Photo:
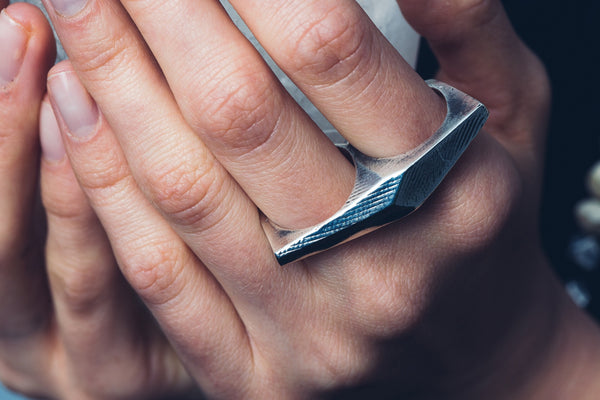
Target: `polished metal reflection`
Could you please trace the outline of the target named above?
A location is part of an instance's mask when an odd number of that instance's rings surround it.
[[[391,158],[374,158],[365,155],[347,143],[338,145],[353,161],[356,168],[356,178],[353,190],[343,207],[329,219],[310,228],[298,230],[287,230],[274,224],[266,218],[263,219],[263,227],[279,263],[284,265],[330,248],[365,234],[375,229],[395,221],[407,215],[419,207],[437,187],[483,126],[488,116],[488,111],[480,102],[452,87],[439,81],[431,80],[427,84],[443,96],[447,105],[447,116],[441,127],[425,142],[413,150]]]

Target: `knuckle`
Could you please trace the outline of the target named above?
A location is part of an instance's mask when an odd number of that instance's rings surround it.
[[[408,332],[416,326],[426,306],[426,297],[422,294],[426,292],[427,282],[424,276],[411,275],[411,280],[407,283],[406,274],[391,273],[383,279],[379,274],[372,274],[365,276],[361,284],[371,295],[362,299],[362,303],[357,305],[357,317],[368,334],[384,338]],[[373,327],[377,327],[374,331]]]
[[[147,304],[156,305],[163,305],[177,298],[183,288],[182,269],[186,262],[185,255],[175,243],[154,241],[156,242],[144,244],[143,248],[133,250],[122,266],[124,272],[130,284]]]
[[[77,173],[80,187],[87,194],[91,201],[96,202],[110,202],[115,200],[115,195],[123,192],[128,188],[135,185],[127,165],[121,164],[118,156],[108,152],[97,156],[98,158],[91,157],[86,163],[86,165],[78,169]]]
[[[78,66],[78,70],[86,75],[88,79],[109,80],[114,76],[114,71],[125,70],[129,59],[136,59],[136,54],[129,54],[132,52],[139,51],[137,46],[133,46],[129,43],[126,34],[126,30],[110,29],[108,34],[103,35],[99,37],[91,37],[79,47],[75,60]]]
[[[55,218],[62,221],[87,221],[92,214],[87,212],[87,206],[78,202],[69,202],[67,198],[61,197],[62,198],[54,197],[52,198],[43,198],[43,204],[48,218]]]
[[[337,336],[329,335],[324,337],[320,337],[307,352],[306,362],[313,373],[312,378],[316,387],[320,388],[343,387],[348,387],[361,378],[367,372],[359,360],[364,360],[368,355],[357,349],[356,343],[349,343],[348,339]]]
[[[326,84],[331,85],[357,73],[371,60],[371,38],[370,31],[362,15],[352,8],[344,7],[340,4],[322,14],[319,18],[309,24],[304,25],[293,31],[292,36],[288,38],[288,42],[292,44],[284,59],[284,64],[293,73],[302,74],[305,78],[313,80],[313,84]]]
[[[85,223],[95,219],[95,216],[79,186],[74,181],[72,185],[65,185],[62,192],[58,193],[46,187],[42,184],[42,202],[48,218],[55,218],[61,221],[69,221]]]
[[[93,269],[80,268],[80,266],[75,266],[62,264],[60,270],[54,269],[49,270],[49,275],[54,287],[58,288],[54,293],[61,298],[62,302],[67,308],[70,313],[81,315],[85,315],[97,308],[104,298],[106,294],[104,289],[107,287],[106,278],[99,278]]]
[[[263,69],[254,70],[246,65],[242,65],[214,82],[213,88],[202,100],[203,104],[198,109],[207,110],[202,117],[204,129],[210,140],[215,141],[225,148],[231,155],[243,155],[256,149],[261,148],[272,139],[281,115],[282,100],[272,79],[268,79]]]
[[[505,229],[523,196],[523,183],[518,171],[511,160],[497,148],[486,148],[481,146],[477,161],[478,169],[468,172],[454,182],[456,189],[450,197],[443,211],[446,215],[442,228],[448,235],[458,253],[467,254],[472,254],[492,246],[496,243],[499,236]]]
[[[214,214],[221,202],[223,180],[217,170],[216,161],[209,155],[200,156],[191,154],[182,156],[179,162],[175,163],[171,160],[167,160],[165,164],[147,169],[149,185],[152,189],[151,197],[156,206],[177,224],[192,225],[207,219]]]
[[[127,165],[121,163],[120,156],[112,152],[108,151],[101,154],[95,155],[91,154],[84,165],[78,165],[77,174],[81,188],[88,191],[99,191],[108,190],[112,188],[117,187],[124,181],[131,177]]]

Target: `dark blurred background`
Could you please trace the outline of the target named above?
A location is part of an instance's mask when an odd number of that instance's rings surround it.
[[[593,0],[558,1],[554,0],[504,0],[504,4],[518,33],[546,64],[553,88],[553,105],[546,157],[546,171],[542,209],[541,228],[545,248],[558,273],[571,290],[581,290],[588,299],[581,299],[596,318],[600,318],[600,254],[589,254],[593,259],[594,267],[576,261],[583,254],[574,254],[573,246],[576,240],[583,235],[576,225],[573,210],[576,203],[589,196],[585,187],[585,177],[593,164],[600,159],[600,125],[597,121],[600,116],[600,100],[596,75],[600,65],[597,54],[600,49],[598,42],[600,38],[600,2]]]
[[[529,46],[545,62],[553,87],[553,105],[546,157],[546,171],[542,209],[541,228],[545,250],[560,276],[576,301],[587,308],[596,318],[600,320],[600,247],[598,238],[582,232],[576,224],[573,212],[576,203],[589,196],[585,186],[585,178],[592,165],[600,159],[600,102],[596,74],[600,66],[597,54],[600,50],[600,3],[596,0],[502,0],[517,32]],[[432,76],[437,67],[428,47],[423,43],[418,68],[424,77]]]

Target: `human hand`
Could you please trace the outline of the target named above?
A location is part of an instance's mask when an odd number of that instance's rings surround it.
[[[411,23],[430,41],[441,63],[440,78],[484,102],[492,113],[487,127],[432,198],[412,216],[364,237],[282,269],[276,262],[260,225],[260,211],[280,225],[295,229],[324,220],[343,203],[354,181],[354,170],[282,90],[255,51],[245,41],[216,2],[165,2],[89,0],[85,2],[53,1],[58,10],[50,13],[73,64],[63,63],[50,72],[48,85],[73,168],[108,234],[124,275],[152,312],[197,382],[209,396],[227,398],[278,398],[309,397],[361,386],[360,395],[379,389],[420,398],[525,398],[514,373],[531,382],[547,371],[532,368],[555,337],[548,323],[568,308],[544,261],[537,242],[536,223],[549,92],[543,67],[514,34],[498,1],[454,2],[404,0],[400,2]],[[439,126],[445,105],[382,39],[353,1],[231,1],[269,53],[353,145],[371,156],[396,155],[422,142]],[[66,107],[66,99],[78,99],[74,108]],[[84,93],[78,75],[94,100]],[[529,346],[532,336],[539,346]]]
[[[0,379],[10,387],[28,395],[69,399],[106,398],[113,395],[146,398],[164,395],[171,399],[187,391],[193,385],[162,335],[120,275],[105,233],[78,184],[65,154],[55,117],[49,102],[44,98],[47,72],[55,60],[54,43],[49,25],[39,9],[26,4],[14,4],[5,9],[7,2],[0,2],[0,55],[0,222],[0,374]],[[129,323],[145,329],[133,337],[126,328]],[[42,160],[40,164],[38,127],[41,132]],[[42,209],[38,183],[40,170]],[[9,63],[14,54],[15,63]]]

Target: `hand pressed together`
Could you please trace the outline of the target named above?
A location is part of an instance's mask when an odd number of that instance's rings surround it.
[[[179,361],[207,398],[266,398],[367,397],[469,399],[568,398],[573,387],[557,386],[555,376],[573,380],[563,360],[581,346],[597,343],[596,327],[571,306],[551,274],[540,249],[537,224],[549,90],[544,68],[514,33],[499,1],[398,1],[406,18],[430,43],[440,63],[439,79],[481,100],[491,112],[486,127],[427,203],[407,218],[348,243],[285,267],[278,266],[261,226],[261,213],[285,228],[303,228],[326,219],[344,203],[354,184],[354,168],[282,88],[259,54],[239,32],[218,1],[90,0],[86,2],[44,1],[70,60],[51,68],[46,86],[63,140],[50,134],[42,123],[42,143],[63,144],[66,156],[41,165],[66,179],[71,166],[82,190],[76,203],[88,208],[87,230],[79,237],[48,239],[47,262],[54,307],[47,312],[60,334],[63,352],[44,352],[49,330],[39,329],[31,352],[71,367],[28,381],[32,366],[18,366],[10,355],[1,358],[1,378],[19,390],[64,399],[136,398],[185,390],[190,383]],[[423,142],[441,125],[446,106],[383,37],[354,0],[230,0],[232,4],[273,59],[352,145],[372,157],[399,155]],[[66,243],[90,246],[109,261],[52,269],[51,250]],[[132,369],[123,365],[122,354],[135,354],[136,338],[146,359],[147,386],[124,378]],[[151,323],[132,292],[141,299],[158,324]],[[593,380],[585,374],[576,377],[588,389]],[[53,202],[45,201],[51,227]],[[61,183],[76,191],[73,179]]]

